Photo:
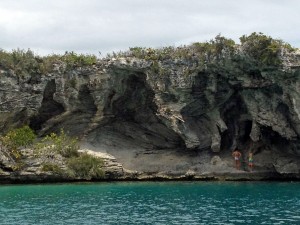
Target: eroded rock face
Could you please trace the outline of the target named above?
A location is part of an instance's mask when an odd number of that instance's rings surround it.
[[[229,160],[232,150],[238,148],[243,152],[245,161],[247,152],[252,149],[255,159],[266,151],[270,151],[274,154],[286,154],[294,160],[291,165],[281,164],[276,157],[273,170],[299,172],[300,141],[300,71],[298,67],[300,60],[300,54],[285,55],[284,67],[261,69],[254,65],[232,60],[227,62],[209,64],[199,67],[197,60],[188,60],[184,59],[175,61],[167,60],[157,62],[164,71],[162,75],[153,70],[153,62],[134,58],[105,59],[90,67],[67,70],[61,64],[52,74],[45,74],[33,82],[31,76],[19,77],[11,71],[1,70],[0,93],[0,129],[2,133],[12,128],[27,123],[41,136],[62,128],[70,134],[81,138],[83,144],[90,144],[94,150],[112,154],[126,167],[135,170],[135,166],[142,171],[147,162],[146,158],[139,155],[157,154],[155,152],[176,149],[187,155],[196,151],[198,155],[208,150]],[[195,168],[202,169],[193,158],[192,163]],[[182,171],[188,171],[189,167],[189,160]],[[267,168],[262,161],[260,168]],[[171,170],[174,166],[169,162]],[[210,164],[209,156],[206,163]]]

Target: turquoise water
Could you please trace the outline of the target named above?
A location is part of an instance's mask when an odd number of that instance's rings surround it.
[[[129,182],[118,183],[74,184],[52,185],[10,185],[0,186],[0,224],[119,224],[300,224],[300,183],[252,182],[158,182]]]

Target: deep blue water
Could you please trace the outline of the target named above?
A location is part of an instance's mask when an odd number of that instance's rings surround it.
[[[75,184],[49,185],[0,185],[0,224],[119,224],[300,224],[300,183],[252,182],[139,182],[117,183]]]

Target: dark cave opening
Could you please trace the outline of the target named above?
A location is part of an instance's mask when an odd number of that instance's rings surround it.
[[[122,96],[112,103],[112,109],[113,113],[117,118],[121,118],[127,121],[146,122],[142,119],[151,115],[151,119],[154,115],[154,113],[157,109],[155,103],[153,102],[154,94],[150,87],[147,86],[145,80],[145,74],[140,73],[131,75],[125,80],[123,85],[127,88]]]
[[[29,125],[32,129],[36,131],[41,130],[42,126],[42,124],[48,120],[49,119],[64,112],[64,107],[53,99],[53,95],[56,91],[56,87],[55,80],[50,80],[47,84],[44,91],[42,103],[37,115],[31,118],[30,121]]]
[[[250,120],[244,120],[246,121],[241,121],[239,122],[238,143],[242,143],[240,144],[245,145],[249,140],[249,136],[251,132],[252,126],[252,121]]]
[[[73,99],[74,102],[72,102],[73,108],[71,109],[69,114],[65,115],[63,120],[59,123],[49,129],[44,132],[46,133],[53,132],[57,133],[62,129],[68,133],[68,135],[78,137],[83,137],[84,133],[89,129],[89,126],[95,115],[97,111],[97,106],[95,105],[95,101],[90,90],[89,90],[88,86],[83,84],[79,87],[77,99]]]
[[[221,149],[228,150],[232,150],[236,148],[241,149],[245,149],[249,147],[251,128],[252,130],[252,121],[251,117],[248,113],[246,106],[241,96],[236,93],[224,104],[221,113],[221,117],[226,124],[228,129],[221,134]]]
[[[261,132],[262,142],[263,142],[265,146],[276,146],[277,148],[278,149],[284,152],[284,151],[290,147],[291,147],[290,144],[294,142],[292,141],[290,141],[284,138],[278,133],[274,131],[273,131],[271,127],[261,127]]]
[[[180,136],[172,130],[167,127],[164,123],[157,115],[157,106],[154,100],[155,95],[152,89],[146,81],[146,74],[139,72],[124,75],[124,79],[122,81],[122,86],[126,89],[117,91],[112,90],[108,95],[109,102],[105,106],[104,113],[113,116],[112,122],[105,127],[102,132],[112,132],[110,136],[118,137],[122,136],[126,136],[126,139],[130,139],[131,143],[135,143],[135,146],[143,146],[143,148],[152,149],[160,149],[184,147],[184,143]],[[114,144],[118,146],[117,141]]]
[[[76,109],[77,107],[78,111],[82,113],[93,114],[97,111],[97,107],[94,102],[94,98],[93,98],[89,89],[87,86],[88,85],[82,85],[79,90],[78,95],[79,104],[78,102]]]
[[[207,111],[208,106],[209,108],[209,101],[204,93],[204,90],[206,90],[208,83],[208,74],[201,72],[199,72],[197,76],[196,75],[193,81],[192,89],[191,93],[192,97],[192,99],[187,105],[182,108],[181,113],[185,121],[187,118],[192,117],[194,118],[203,116]]]

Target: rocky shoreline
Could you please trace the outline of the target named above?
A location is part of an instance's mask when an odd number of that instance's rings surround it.
[[[104,161],[103,171],[104,169],[105,176],[101,178],[94,178],[88,179],[78,178],[74,178],[53,173],[54,172],[43,172],[38,169],[40,169],[39,165],[35,168],[31,167],[17,172],[4,172],[0,173],[0,184],[23,184],[46,183],[56,183],[101,182],[132,181],[300,181],[300,175],[296,173],[279,173],[275,171],[251,171],[237,170],[234,168],[227,168],[231,172],[211,171],[206,171],[202,172],[196,171],[190,169],[184,173],[173,171],[146,172],[138,171],[134,171],[123,168],[122,164],[118,163],[115,157],[109,154],[91,151],[91,150],[84,149],[79,152],[84,152],[100,158]]]
[[[260,181],[270,181],[289,182],[293,181],[298,182],[300,181],[300,176],[280,175],[276,173],[266,172],[267,173],[247,174],[213,174],[189,176],[183,175],[174,176],[167,175],[169,174],[163,175],[159,174],[157,175],[139,174],[138,176],[129,174],[125,176],[121,177],[117,179],[94,179],[90,180],[80,179],[72,179],[64,178],[59,176],[47,175],[21,175],[13,175],[0,176],[0,184],[36,184],[59,183],[80,183],[103,182],[133,182],[154,181],[152,182],[161,181],[165,182],[172,181],[240,181],[242,182],[247,181],[251,181],[255,182]]]

